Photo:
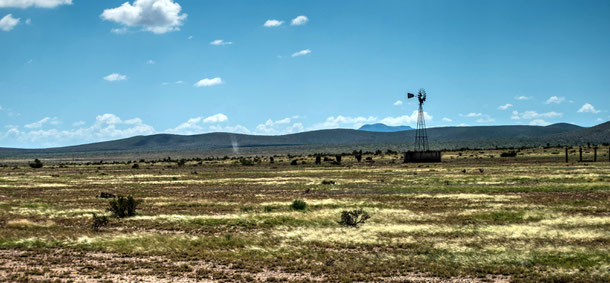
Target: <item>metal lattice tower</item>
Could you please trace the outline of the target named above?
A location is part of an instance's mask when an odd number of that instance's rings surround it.
[[[426,100],[426,93],[424,89],[420,89],[417,97],[419,101],[419,105],[417,125],[415,140],[414,151],[429,151],[428,140],[425,121],[423,108],[423,104]],[[413,97],[415,95],[410,94],[409,97]]]

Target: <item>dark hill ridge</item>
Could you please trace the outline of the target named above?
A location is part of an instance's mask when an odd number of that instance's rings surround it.
[[[22,149],[0,148],[0,157],[7,157],[25,154],[109,152],[149,152],[184,151],[203,152],[216,149],[266,147],[265,152],[273,152],[273,148],[286,147],[295,147],[306,148],[310,147],[368,145],[377,144],[382,145],[402,145],[411,144],[416,131],[385,132],[374,132],[346,129],[329,129],[277,136],[266,136],[225,133],[212,133],[186,136],[182,135],[160,134],[145,136],[138,136],[117,140],[65,147],[42,149]],[[473,145],[483,147],[494,145],[505,146],[536,145],[547,143],[556,144],[606,143],[610,141],[610,121],[591,128],[585,128],[575,125],[562,123],[545,126],[526,126],[522,125],[502,126],[444,127],[428,128],[429,142],[439,148],[453,148]]]

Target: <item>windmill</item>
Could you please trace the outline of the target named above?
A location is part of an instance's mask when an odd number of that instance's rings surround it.
[[[420,89],[417,95],[411,93],[407,93],[407,98],[409,99],[417,97],[419,104],[417,126],[416,130],[415,137],[414,151],[408,151],[404,153],[404,162],[441,162],[442,158],[442,151],[430,151],[428,143],[428,139],[427,132],[424,115],[423,105],[427,98],[426,90]]]
[[[425,121],[423,109],[423,105],[426,100],[426,92],[422,87],[419,91],[417,96],[419,103],[417,126],[416,130],[414,150],[417,152],[424,152],[429,151],[428,140]],[[415,98],[415,94],[409,93],[407,95],[408,99]]]

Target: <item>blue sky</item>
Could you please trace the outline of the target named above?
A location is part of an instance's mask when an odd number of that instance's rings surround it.
[[[356,128],[366,123],[381,122],[391,125],[414,125],[416,105],[404,96],[424,87],[430,96],[425,108],[428,126],[501,125],[511,124],[540,125],[562,122],[591,126],[610,120],[610,99],[610,1],[306,1],[255,1],[135,0],[105,1],[77,0],[0,0],[0,147],[40,147],[68,145],[158,133],[193,134],[220,131],[273,135],[328,128]]]

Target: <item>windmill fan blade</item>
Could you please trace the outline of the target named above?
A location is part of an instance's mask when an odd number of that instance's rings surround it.
[[[413,98],[415,95],[411,93],[409,93],[407,94],[408,98],[408,99]]]

